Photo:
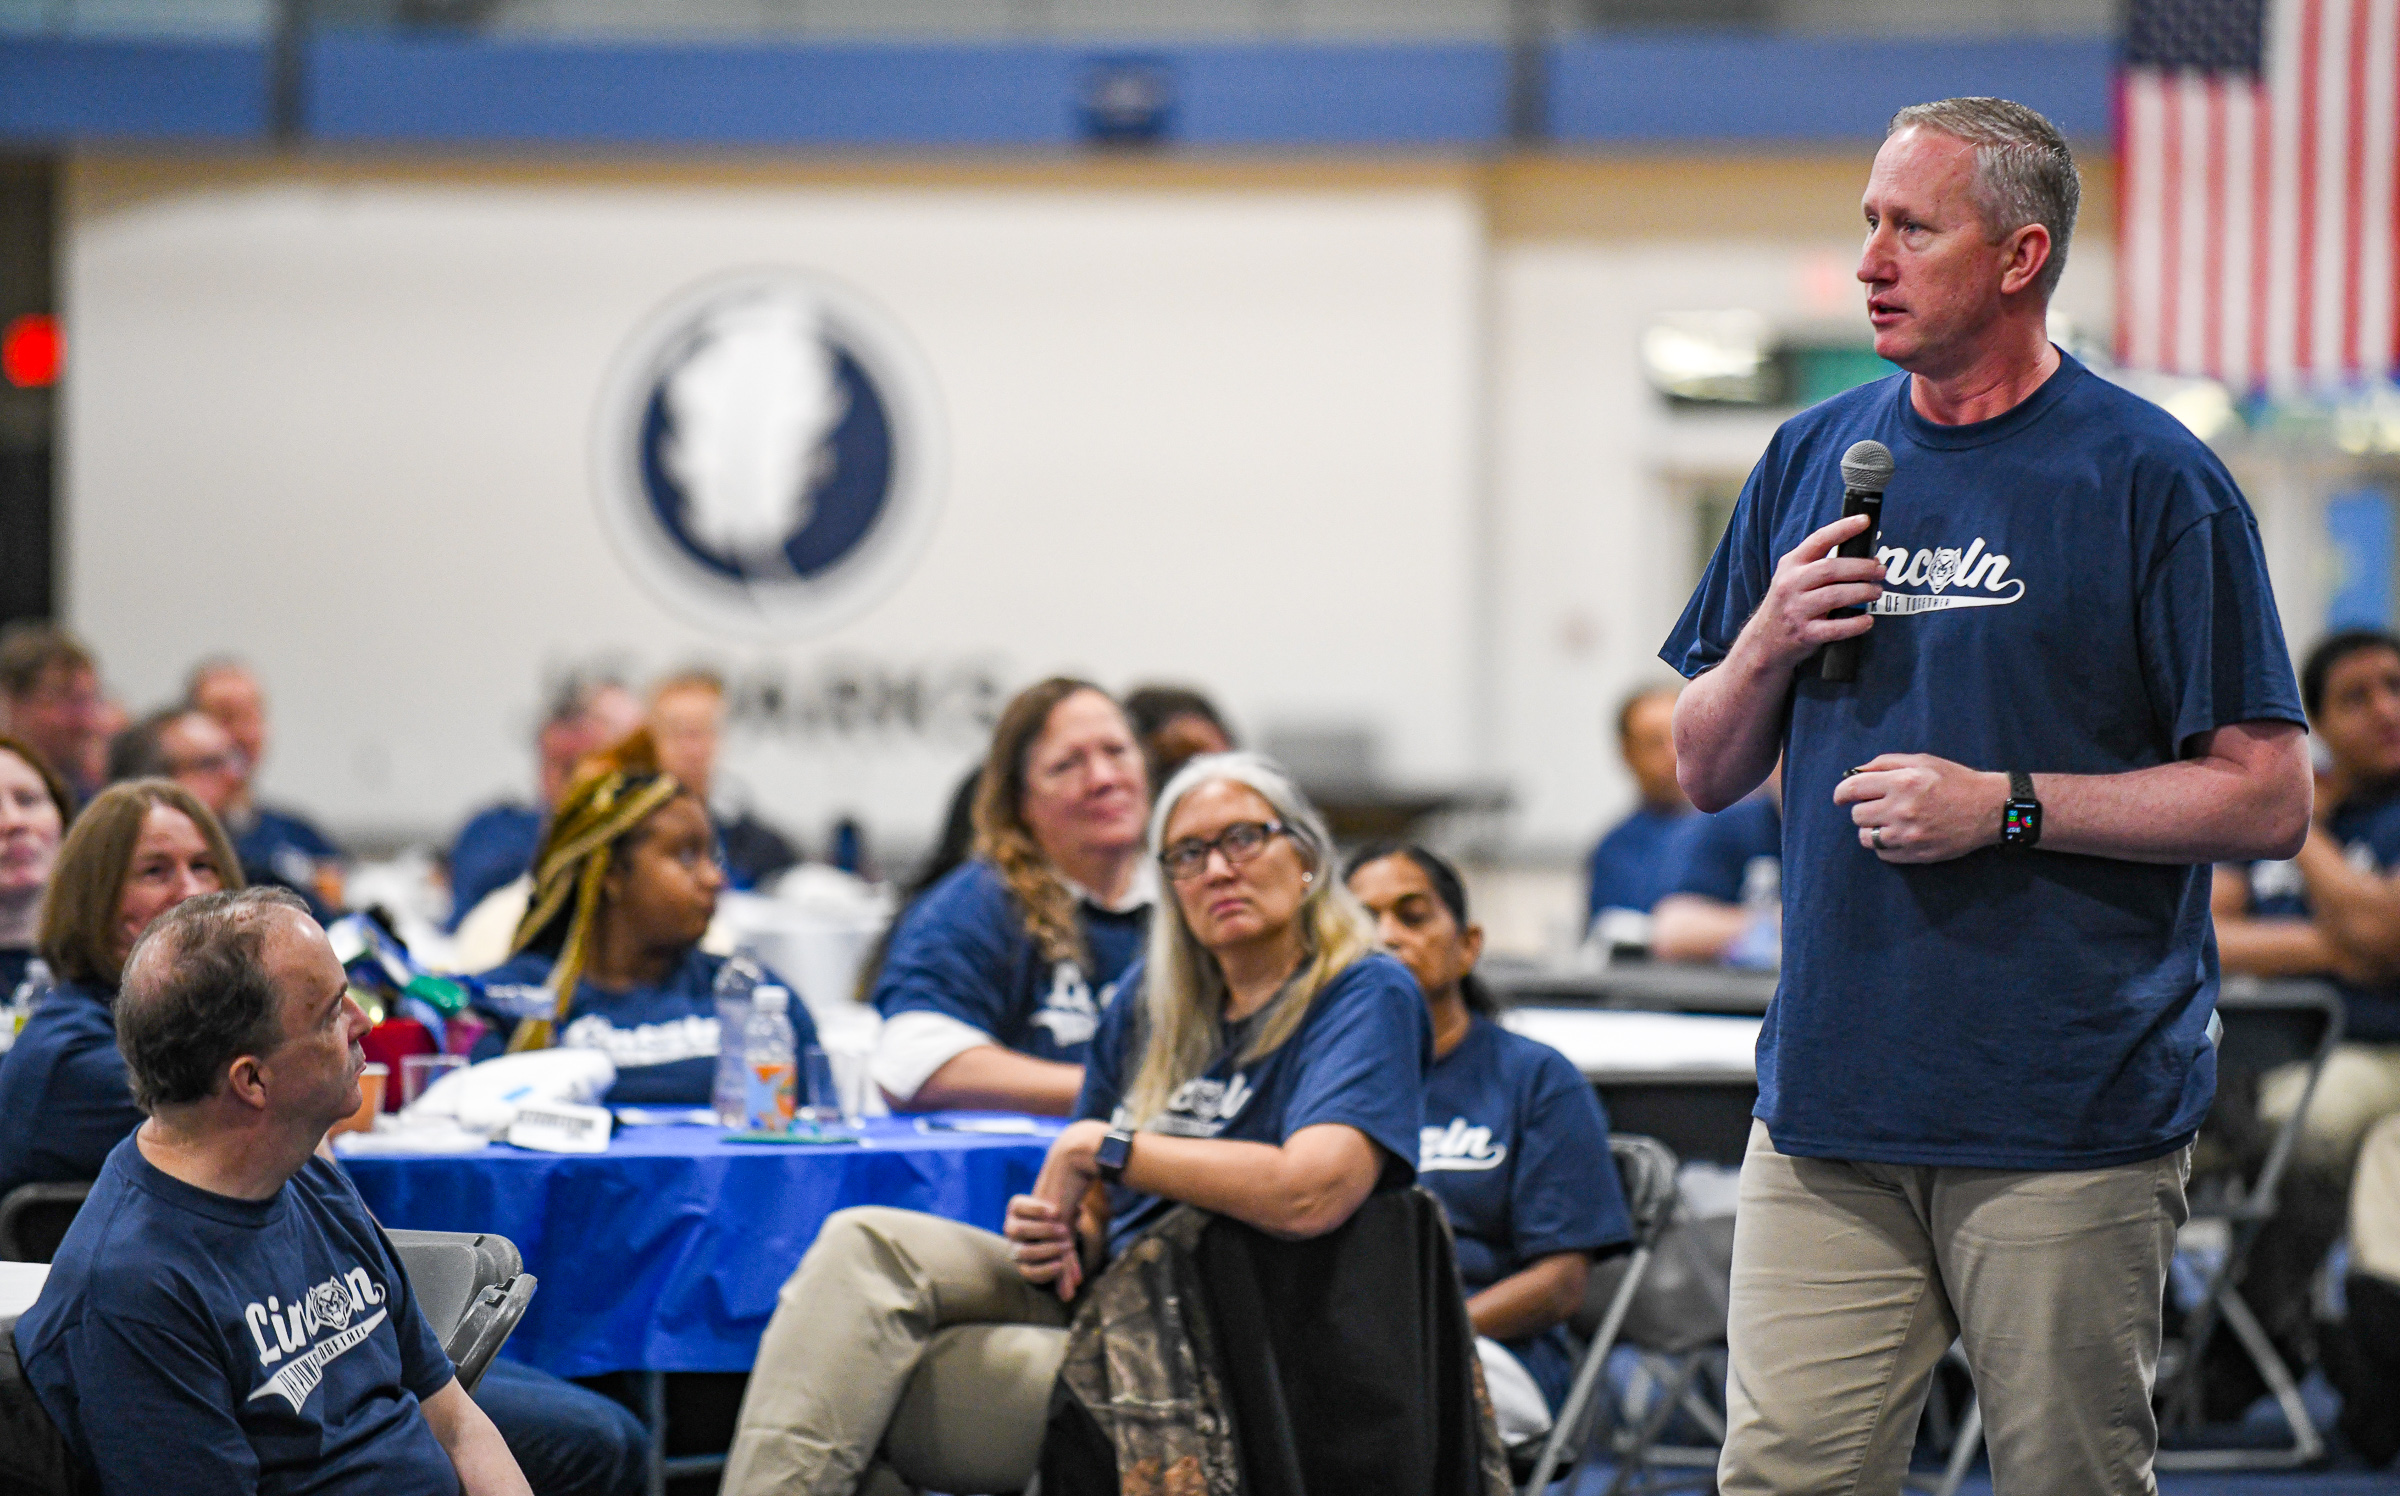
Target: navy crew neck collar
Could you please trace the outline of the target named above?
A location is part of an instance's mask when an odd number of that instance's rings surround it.
[[[292,1187],[289,1180],[275,1194],[263,1200],[246,1200],[207,1191],[172,1176],[149,1161],[142,1153],[136,1135],[130,1135],[118,1146],[126,1155],[124,1163],[132,1183],[165,1203],[225,1224],[254,1229],[272,1224],[282,1213],[284,1202]]]
[[[1929,448],[1958,450],[1982,446],[2014,436],[2040,419],[2086,371],[2085,367],[2061,348],[2058,368],[2031,394],[2005,412],[1983,421],[1956,425],[1933,422],[1916,410],[1913,403],[1913,376],[1895,381],[1896,398],[1902,427],[1912,442]]]

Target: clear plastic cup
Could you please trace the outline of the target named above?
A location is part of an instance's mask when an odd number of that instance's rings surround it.
[[[467,1067],[469,1062],[467,1056],[452,1054],[411,1054],[401,1059],[401,1104],[404,1109],[414,1104],[429,1088],[443,1077]]]

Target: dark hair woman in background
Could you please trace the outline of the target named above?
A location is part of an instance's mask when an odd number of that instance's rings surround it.
[[[1376,920],[1378,937],[1413,973],[1424,992],[1433,1027],[1435,1060],[1428,1078],[1417,1176],[1442,1202],[1453,1223],[1460,1273],[1503,1440],[1515,1447],[1546,1433],[1574,1375],[1574,1351],[1564,1325],[1582,1302],[1592,1252],[1628,1239],[1632,1230],[1609,1148],[1606,1118],[1588,1081],[1556,1050],[1503,1028],[1494,1002],[1474,971],[1484,934],[1468,917],[1464,883],[1448,862],[1421,846],[1383,843],[1363,848],[1349,862],[1348,885]]]

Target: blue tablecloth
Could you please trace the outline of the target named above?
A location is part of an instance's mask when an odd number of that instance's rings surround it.
[[[370,1209],[389,1228],[495,1232],[514,1241],[540,1285],[505,1354],[561,1375],[579,1376],[619,1370],[747,1371],[781,1286],[832,1211],[872,1203],[921,1210],[997,1230],[1008,1198],[1031,1187],[1047,1148],[1050,1129],[1035,1137],[920,1132],[907,1120],[867,1122],[866,1145],[840,1148],[728,1143],[718,1129],[699,1126],[622,1127],[604,1155],[556,1155],[499,1145],[464,1155],[361,1155],[342,1160]]]

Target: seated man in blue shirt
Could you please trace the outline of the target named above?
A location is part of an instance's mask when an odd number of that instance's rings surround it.
[[[1605,915],[1643,934],[1631,936],[1629,943],[1642,944],[1647,923],[1622,920],[1623,913],[1645,918],[1666,891],[1667,850],[1674,831],[1692,812],[1677,780],[1673,738],[1673,714],[1680,687],[1658,686],[1639,690],[1624,700],[1617,715],[1618,749],[1638,791],[1639,805],[1600,840],[1588,858],[1586,928],[1612,944],[1619,943],[1615,935],[1597,928]]]
[[[255,778],[269,747],[266,695],[256,674],[245,662],[221,655],[196,665],[187,684],[186,705],[211,719],[229,735],[240,756],[232,766],[233,792],[217,811],[242,862],[247,882],[278,882],[311,895],[324,909],[341,909],[343,888],[340,848],[306,816],[292,809],[266,806],[255,796]]]
[[[1719,813],[1691,816],[1678,826],[1667,847],[1666,892],[1651,913],[1652,954],[1663,960],[1718,962],[1749,968],[1776,967],[1781,949],[1780,896],[1782,833],[1780,769],[1756,793]]]
[[[456,836],[448,857],[453,903],[449,926],[452,931],[485,897],[529,872],[546,821],[582,757],[622,739],[642,723],[641,703],[620,683],[608,680],[574,680],[555,694],[537,735],[537,805],[509,801],[489,806],[472,817]]]
[[[38,1302],[17,1321],[16,1344],[27,1378],[78,1462],[108,1492],[375,1490],[529,1496],[530,1489],[498,1432],[462,1389],[389,1243],[322,1146],[328,1128],[359,1106],[366,1015],[348,998],[345,971],[295,895],[272,888],[196,897],[158,920],[128,961],[118,1021],[134,1090],[151,1118],[113,1152],[62,1247]]]

